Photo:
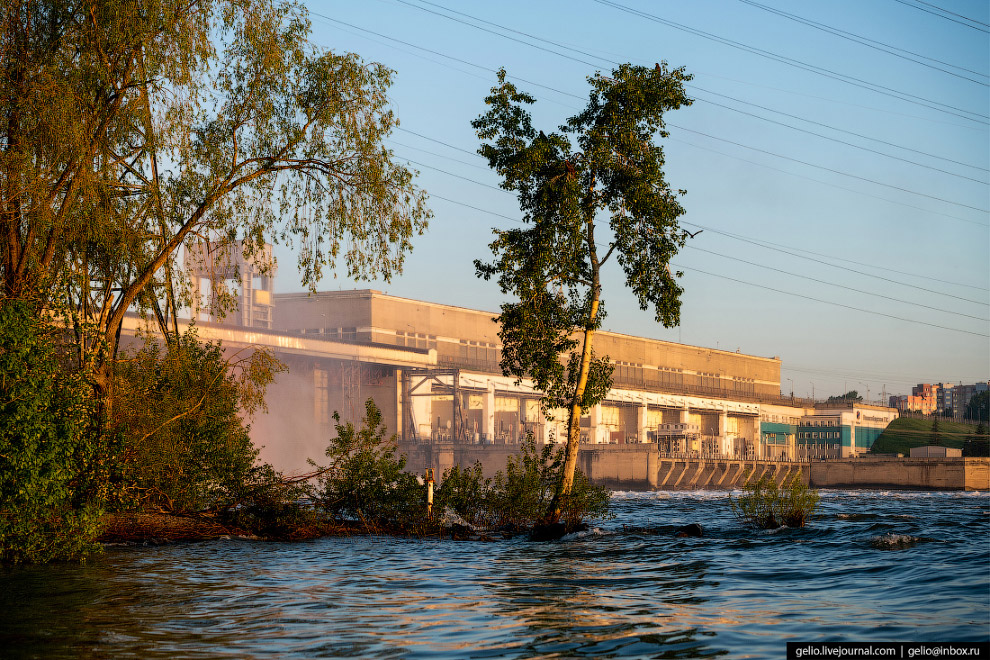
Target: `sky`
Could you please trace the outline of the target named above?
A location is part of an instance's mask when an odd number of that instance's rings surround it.
[[[512,82],[538,99],[531,109],[537,129],[554,130],[587,103],[589,75],[609,72],[623,62],[649,66],[662,60],[695,76],[687,88],[694,105],[666,114],[665,175],[672,189],[685,189],[683,227],[697,234],[671,262],[684,276],[680,326],[665,329],[635,303],[613,261],[604,278],[605,330],[780,359],[783,393],[822,398],[855,389],[875,402],[922,382],[973,383],[990,378],[990,92],[990,4],[980,0],[840,0],[824,3],[796,3],[779,0],[564,0],[482,2],[445,0],[309,1],[314,46],[353,54],[396,71],[390,99],[402,125],[386,142],[397,158],[419,172],[415,183],[429,193],[433,218],[427,233],[416,238],[401,275],[387,281],[352,281],[340,273],[327,273],[320,290],[371,288],[399,296],[496,312],[505,299],[495,283],[476,278],[473,260],[489,260],[493,228],[516,227],[521,216],[515,196],[498,188],[499,179],[476,152],[480,143],[469,122],[485,111],[484,100],[503,66]],[[277,292],[303,291],[291,252],[278,250]]]

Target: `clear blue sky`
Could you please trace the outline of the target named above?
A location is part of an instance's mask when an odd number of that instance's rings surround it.
[[[503,300],[495,284],[476,279],[472,261],[488,258],[492,227],[509,227],[520,215],[514,196],[498,189],[498,179],[475,153],[479,143],[470,126],[502,65],[516,84],[539,99],[532,110],[538,127],[552,130],[585,104],[588,76],[626,61],[651,66],[662,59],[695,75],[689,91],[696,104],[668,115],[670,138],[663,141],[670,185],[688,190],[682,223],[690,230],[704,229],[673,262],[685,275],[681,326],[666,330],[638,308],[615,271],[605,282],[606,330],[782,358],[782,389],[820,397],[854,388],[876,400],[881,392],[908,393],[915,382],[974,382],[990,376],[990,232],[988,224],[990,5],[982,0],[883,0],[798,3],[769,0],[467,2],[414,0],[310,1],[314,44],[340,52],[351,51],[397,72],[391,98],[402,123],[388,145],[420,172],[417,183],[429,192],[435,216],[427,233],[417,239],[403,274],[388,282],[354,282],[329,272],[320,289],[374,287],[396,295],[495,311]],[[278,291],[301,290],[291,253],[279,252]]]

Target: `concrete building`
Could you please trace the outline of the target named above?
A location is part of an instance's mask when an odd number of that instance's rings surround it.
[[[198,321],[202,339],[221,339],[229,349],[267,346],[288,368],[268,390],[269,412],[253,421],[252,437],[262,449],[261,458],[286,471],[307,471],[307,459],[319,460],[333,431],[333,414],[338,411],[342,421],[361,422],[366,399],[373,398],[383,413],[386,426],[407,445],[447,443],[483,446],[514,445],[530,433],[543,442],[562,442],[566,437],[566,415],[563,410],[544,414],[540,406],[542,395],[529,381],[503,376],[499,367],[500,345],[493,313],[398,297],[367,290],[257,296],[271,287],[265,280],[241,291],[252,302],[251,314],[236,313],[220,323]],[[897,411],[858,404],[818,409],[813,402],[780,395],[780,358],[763,357],[606,332],[596,333],[596,353],[609,356],[616,365],[611,392],[582,419],[582,442],[595,446],[657,443],[664,454],[752,459],[806,460],[816,457],[845,457],[863,454]],[[243,279],[258,277],[251,266],[233,260]]]
[[[962,419],[969,403],[972,398],[979,393],[987,391],[990,386],[990,382],[981,382],[979,383],[965,385],[961,384],[957,385],[951,389],[951,406],[952,416],[957,419]]]
[[[273,282],[276,271],[270,245],[265,245],[253,259],[245,258],[239,244],[195,243],[185,251],[185,265],[192,283],[192,318],[198,320],[209,320],[223,325],[272,329],[273,308]]]
[[[448,442],[485,445],[516,444],[529,433],[544,442],[562,442],[566,436],[566,411],[542,412],[539,404],[542,394],[528,382],[501,375],[500,345],[493,313],[397,297],[370,290],[274,295],[274,330],[283,336],[357,347],[382,354],[380,359],[357,364],[343,360],[324,361],[284,357],[294,374],[313,384],[313,413],[319,426],[328,431],[333,411],[357,422],[365,399],[373,396],[404,444]],[[780,360],[601,331],[596,336],[596,352],[609,356],[616,366],[610,395],[582,419],[582,441],[589,444],[659,443],[670,454],[801,460],[817,457],[846,457],[862,454],[896,413],[886,408],[851,403],[840,408],[816,409],[813,402],[780,396]],[[422,367],[398,366],[384,352],[418,356],[427,363]]]

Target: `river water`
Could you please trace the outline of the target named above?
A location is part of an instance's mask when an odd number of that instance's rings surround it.
[[[357,537],[292,543],[272,543],[235,539],[151,547],[114,547],[85,565],[7,568],[0,571],[0,658],[296,658],[323,657],[398,658],[784,658],[785,641],[987,641],[990,632],[990,496],[986,493],[824,492],[820,514],[807,528],[762,532],[745,529],[732,516],[726,492],[616,493],[614,519],[558,542],[536,543],[521,539],[485,543]],[[704,538],[676,538],[674,528],[695,521],[705,526]]]

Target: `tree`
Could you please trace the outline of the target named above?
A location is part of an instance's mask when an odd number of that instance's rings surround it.
[[[931,445],[936,446],[940,445],[941,432],[940,427],[939,420],[936,416],[933,420],[931,432]]]
[[[974,433],[964,442],[962,455],[968,457],[985,457],[990,456],[990,438],[987,427],[982,421],[977,426]]]
[[[397,123],[385,97],[394,73],[378,64],[364,64],[356,55],[322,52],[307,40],[310,29],[304,6],[285,0],[79,0],[10,0],[0,11],[0,170],[0,306],[15,300],[28,301],[37,312],[55,315],[75,332],[77,369],[89,375],[105,420],[111,397],[112,371],[125,312],[138,307],[152,311],[166,329],[182,303],[181,276],[175,263],[182,247],[193,241],[243,242],[248,253],[265,243],[283,241],[297,247],[304,283],[314,288],[324,269],[342,261],[351,276],[389,276],[400,269],[413,232],[423,231],[429,216],[424,193],[412,185],[413,172],[395,162],[382,141]]]
[[[829,396],[826,403],[860,402],[863,402],[863,397],[859,395],[855,389],[839,396]]]
[[[964,414],[966,419],[983,423],[990,422],[990,391],[985,390],[974,395],[967,404]]]
[[[594,354],[593,339],[605,315],[602,297],[601,270],[614,255],[642,309],[654,308],[656,321],[668,327],[678,324],[681,290],[667,264],[687,238],[676,220],[684,211],[677,198],[685,192],[671,190],[663,175],[664,154],[653,137],[665,137],[664,112],[690,104],[683,84],[692,78],[681,69],[670,70],[665,63],[652,68],[623,64],[609,77],[597,74],[589,79],[591,90],[586,108],[550,134],[537,131],[525,106],[535,101],[506,80],[504,68],[486,101],[490,109],[471,123],[484,143],[479,151],[502,178],[502,188],[516,192],[526,228],[495,231],[496,239],[490,246],[496,259],[491,263],[475,262],[478,275],[486,279],[497,277],[501,290],[516,299],[501,306],[499,335],[503,345],[501,366],[505,374],[531,378],[544,393],[544,412],[560,407],[568,409],[568,432],[564,468],[549,510],[549,521],[556,521],[572,488],[580,438],[580,416],[603,399],[611,386],[612,364]],[[598,216],[608,213],[607,226]]]
[[[366,414],[359,429],[349,422],[341,423],[339,413],[333,413],[337,436],[330,440],[326,453],[332,462],[326,468],[309,461],[317,470],[318,484],[315,490],[315,500],[318,506],[335,518],[349,518],[359,520],[371,531],[380,527],[397,531],[423,524],[426,518],[426,489],[413,474],[405,471],[406,459],[404,455],[396,456],[397,446],[396,435],[387,435],[380,410],[370,397],[365,404]]]

